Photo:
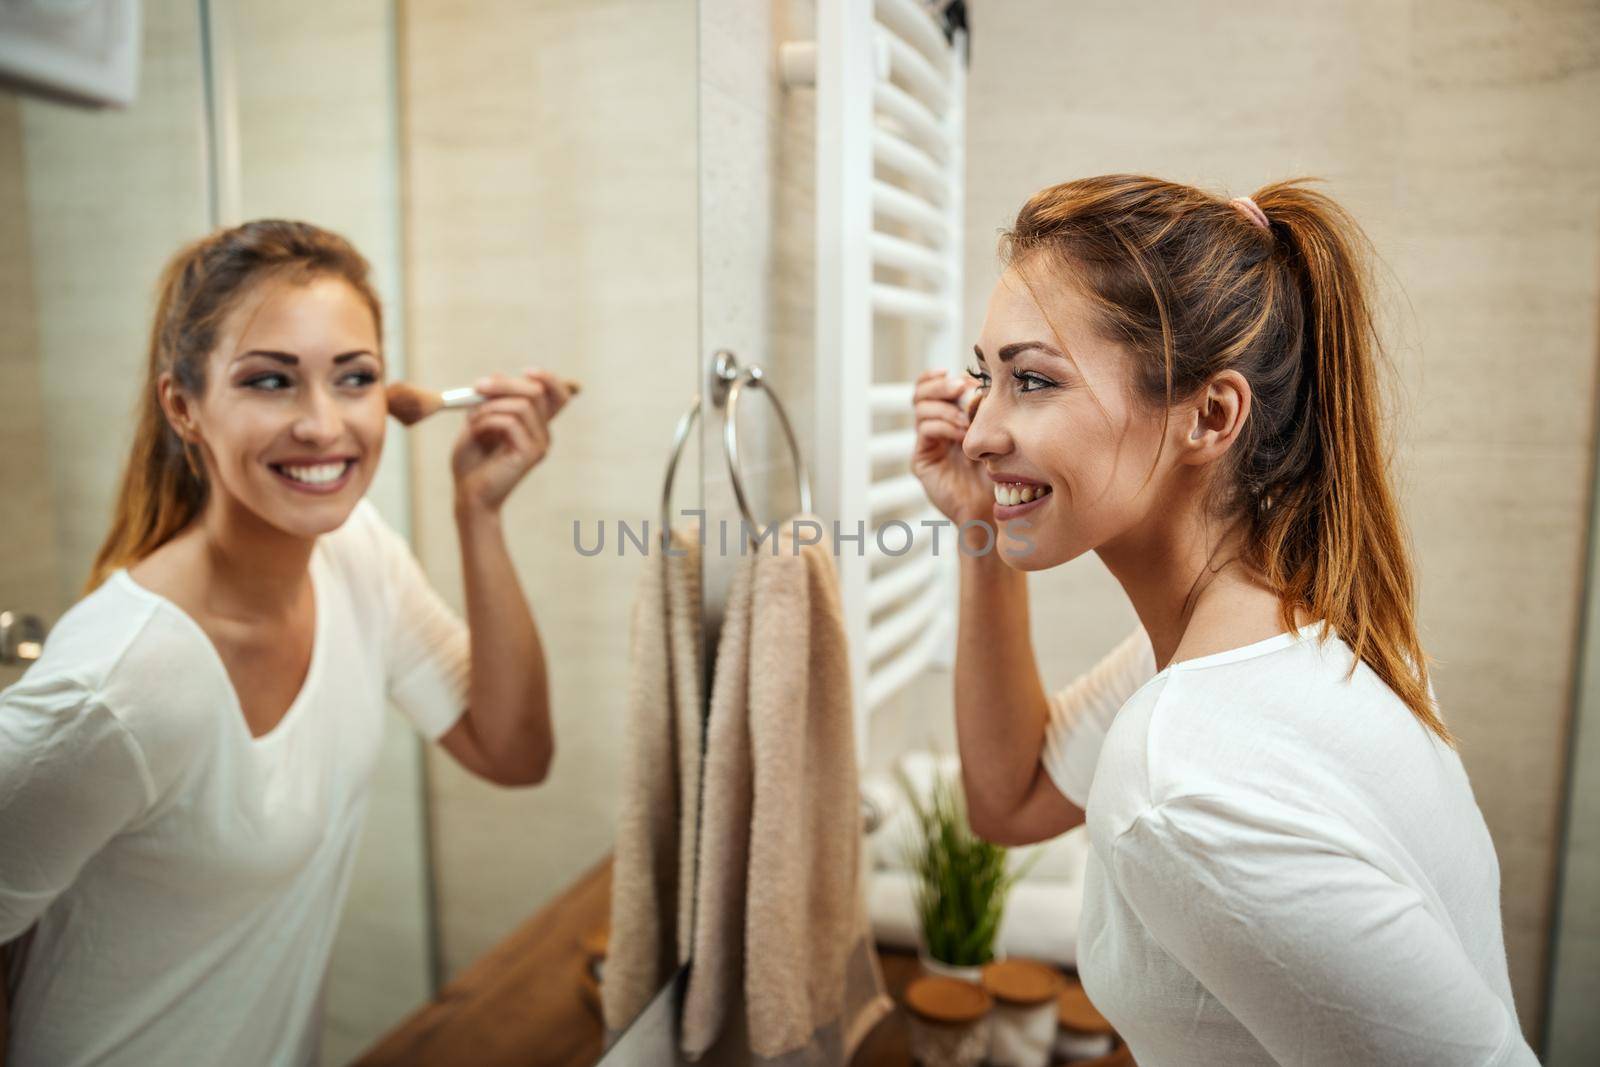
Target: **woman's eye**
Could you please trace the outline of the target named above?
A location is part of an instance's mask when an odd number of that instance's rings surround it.
[[[377,381],[377,375],[367,370],[358,370],[345,376],[341,381],[357,387],[363,387]]]
[[[269,373],[260,375],[246,380],[242,383],[245,387],[262,391],[278,391],[288,383],[288,377],[280,373]]]
[[[1056,384],[1035,374],[1026,372],[1013,372],[1013,378],[1024,386],[1020,391],[1024,393],[1034,392],[1051,387]],[[1035,384],[1037,388],[1025,388],[1029,383]]]
[[[980,387],[986,387],[988,382],[989,376],[986,372],[982,372],[975,369],[969,368],[966,372],[969,377],[978,382]]]

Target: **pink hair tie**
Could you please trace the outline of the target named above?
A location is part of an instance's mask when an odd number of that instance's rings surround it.
[[[1240,196],[1232,199],[1230,203],[1250,218],[1253,223],[1264,230],[1270,230],[1270,224],[1264,211],[1248,196]]]

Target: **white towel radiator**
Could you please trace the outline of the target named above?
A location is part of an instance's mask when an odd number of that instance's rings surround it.
[[[914,379],[926,367],[960,368],[964,189],[964,33],[948,41],[939,20],[915,0],[818,0],[815,46],[786,47],[782,65],[790,81],[816,81],[816,426],[814,471],[820,517],[839,520],[841,533],[850,536],[863,523],[863,541],[842,543],[837,559],[851,655],[858,756],[865,762],[869,718],[928,665],[952,662],[957,598],[956,530],[948,524],[938,531],[938,555],[932,551],[934,530],[921,523],[941,520],[908,467],[914,441],[910,406]]]

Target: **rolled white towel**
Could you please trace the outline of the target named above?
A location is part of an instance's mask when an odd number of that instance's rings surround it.
[[[903,790],[898,781],[891,775],[879,772],[863,775],[861,779],[862,806],[869,830],[869,838],[875,837],[882,828],[909,806]]]
[[[885,771],[862,776],[863,801],[878,811],[880,821],[867,840],[870,866],[875,869],[905,869],[907,865],[907,847],[920,833],[915,809],[907,797],[900,775]],[[926,804],[931,799],[934,783],[940,776],[959,782],[960,767],[959,758],[916,749],[900,757],[896,766],[916,794],[919,803]]]
[[[1006,956],[1027,957],[1075,967],[1078,927],[1082,903],[1082,881],[1051,881],[1027,879],[1016,884],[1009,893],[996,944],[998,952]],[[911,950],[919,947],[920,935],[915,900],[917,876],[907,870],[873,871],[868,882],[868,908],[875,938],[880,944]]]

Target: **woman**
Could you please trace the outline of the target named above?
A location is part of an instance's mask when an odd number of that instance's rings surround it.
[[[1032,197],[1001,244],[1005,263],[976,347],[977,411],[969,418],[955,401],[967,383],[930,372],[914,390],[918,440],[913,469],[949,519],[999,523],[996,552],[962,556],[962,605],[954,694],[964,785],[974,831],[1003,844],[1036,843],[1086,822],[1091,845],[1078,950],[1082,983],[1141,1064],[1532,1064],[1510,991],[1501,930],[1498,860],[1449,731],[1439,718],[1416,630],[1411,563],[1387,475],[1361,230],[1333,201],[1296,180],[1229,203],[1186,185],[1115,174],[1056,185]],[[1092,670],[1058,693],[1045,693],[1030,645],[1026,572],[1057,566],[1093,549],[1126,591],[1141,625]]]
[[[161,279],[138,430],[111,526],[83,599],[60,619],[40,660],[0,697],[0,943],[29,931],[11,965],[11,1067],[92,1063],[297,1064],[316,1059],[320,989],[359,837],[388,699],[472,773],[502,785],[538,783],[554,754],[543,651],[504,541],[499,512],[509,492],[549,450],[549,422],[568,399],[563,384],[542,369],[477,383],[489,398],[468,415],[451,456],[467,609],[466,626],[433,592],[407,547],[364,498],[384,446],[386,415],[380,308],[363,259],[344,239],[301,222],[259,221],[215,233],[179,251]]]

